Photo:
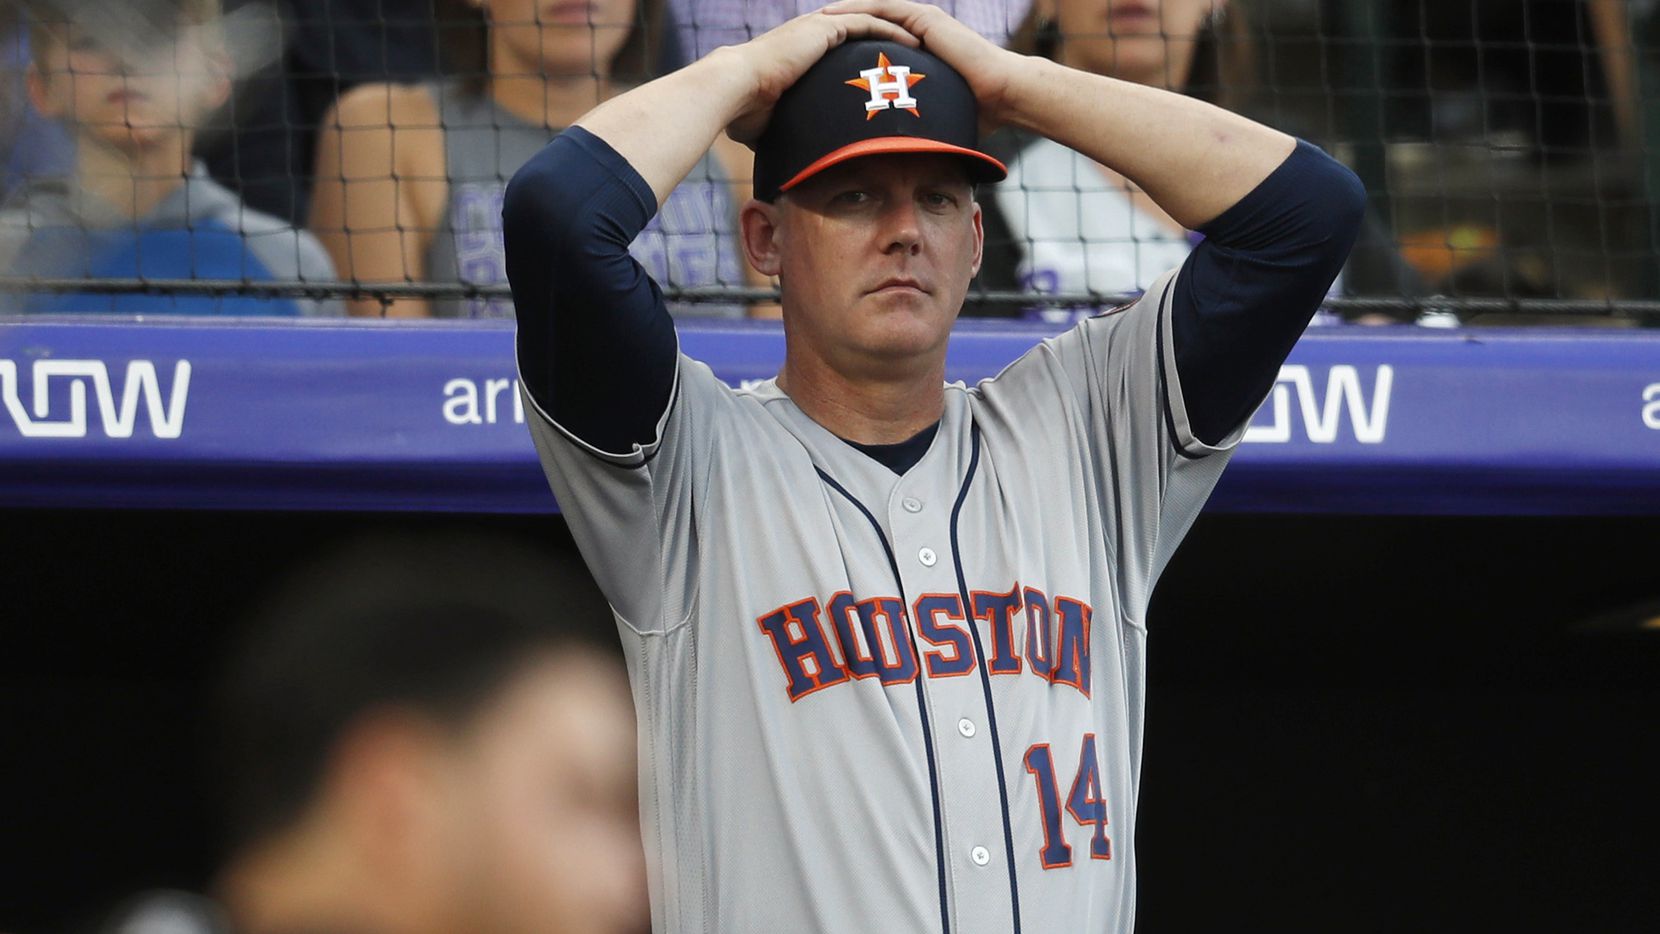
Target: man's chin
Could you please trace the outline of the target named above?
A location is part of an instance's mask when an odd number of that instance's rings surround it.
[[[880,358],[907,359],[941,350],[948,338],[950,331],[950,322],[941,323],[937,315],[926,318],[911,318],[907,320],[892,320],[881,322],[881,326],[872,328],[861,342],[869,355]]]
[[[929,327],[944,319],[954,320],[960,308],[960,300],[957,306],[947,309],[939,296],[935,294],[907,288],[890,288],[865,295],[858,311],[868,318],[881,321],[914,320],[919,327]]]

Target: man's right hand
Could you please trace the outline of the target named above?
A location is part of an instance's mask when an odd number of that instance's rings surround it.
[[[764,130],[778,98],[827,52],[847,41],[859,39],[878,39],[894,41],[915,48],[921,42],[903,27],[889,20],[863,13],[837,14],[814,12],[799,16],[743,44],[716,50],[707,61],[725,55],[737,60],[737,66],[754,77],[751,99],[727,129],[733,139],[752,146]]]
[[[718,49],[699,61],[611,99],[575,121],[619,152],[652,188],[660,204],[706,152],[723,129],[740,142],[752,145],[761,134],[779,97],[827,51],[848,40],[864,38],[885,39],[916,47],[920,41],[902,26],[881,17],[860,13],[828,14],[817,12],[800,16],[745,43]]]

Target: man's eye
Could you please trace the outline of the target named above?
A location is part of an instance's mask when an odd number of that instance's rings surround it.
[[[834,200],[838,203],[851,205],[866,204],[872,199],[868,192],[860,190],[851,190],[839,193]]]
[[[956,199],[947,193],[939,192],[930,192],[924,195],[924,204],[931,208],[941,209],[948,208],[956,204]]]

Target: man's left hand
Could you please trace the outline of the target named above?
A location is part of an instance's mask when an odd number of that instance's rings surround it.
[[[1009,95],[1025,58],[993,43],[934,5],[903,0],[838,0],[824,7],[820,12],[831,14],[866,14],[893,22],[920,40],[925,49],[945,61],[964,77],[977,100],[982,122],[991,128],[1002,125]]]

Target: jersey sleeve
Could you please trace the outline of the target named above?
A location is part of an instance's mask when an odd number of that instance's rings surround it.
[[[696,569],[701,548],[698,517],[705,494],[716,438],[727,415],[735,408],[734,393],[703,364],[680,355],[669,401],[658,419],[652,440],[622,453],[609,453],[582,440],[550,416],[521,382],[531,434],[548,481],[580,551],[622,625],[641,635],[669,632],[686,623],[697,600]]]
[[[586,562],[621,623],[640,633],[667,631],[685,621],[695,598],[695,499],[712,434],[697,423],[714,417],[733,394],[704,366],[679,355],[673,325],[657,285],[628,250],[657,207],[649,187],[623,158],[593,134],[574,127],[561,134],[516,174],[503,200],[503,232],[518,324],[516,350],[527,419],[545,473]]]
[[[1163,275],[1137,302],[1097,317],[1039,345],[981,388],[988,416],[1014,426],[1009,432],[1064,457],[1084,459],[1119,584],[1122,608],[1140,625],[1155,582],[1200,511],[1285,358],[1318,307],[1352,244],[1363,206],[1363,193],[1352,173],[1307,144],[1299,143],[1296,151],[1261,185],[1206,228],[1207,239],[1178,270]]]

